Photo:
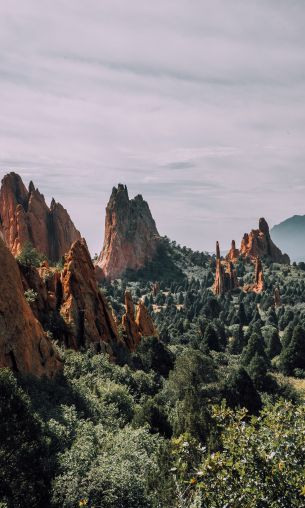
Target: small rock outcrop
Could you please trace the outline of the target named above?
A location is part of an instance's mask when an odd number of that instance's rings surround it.
[[[248,234],[246,232],[241,242],[240,253],[244,258],[250,258],[253,262],[258,257],[268,257],[271,261],[284,264],[289,264],[290,262],[289,256],[287,254],[283,254],[279,248],[274,244],[271,238],[268,225],[265,219],[261,218],[259,221],[259,229],[253,230]]]
[[[140,342],[142,337],[146,337],[151,336],[158,337],[158,333],[151,317],[148,312],[146,307],[141,300],[135,308],[130,290],[125,292],[125,307],[126,311],[122,318],[122,327],[124,332],[126,344],[130,351],[135,351],[135,350]]]
[[[213,288],[214,294],[221,295],[238,287],[238,280],[235,268],[231,261],[222,261],[220,257],[220,250],[219,243],[217,240],[216,245],[216,273]]]
[[[157,336],[158,334],[153,321],[146,307],[142,301],[140,300],[137,306],[136,317],[135,321],[137,325],[140,335],[145,337],[145,336],[149,337],[150,336]]]
[[[263,270],[261,259],[258,255],[255,260],[254,278],[254,282],[253,284],[245,285],[242,289],[246,292],[251,292],[260,293],[264,291],[265,290],[265,286]]]
[[[8,174],[3,178],[0,193],[0,231],[4,239],[7,246],[14,255],[18,255],[26,244],[30,243],[42,254],[52,261],[57,261],[68,251],[72,243],[80,238],[80,234],[75,227],[69,216],[67,211],[58,203],[53,199],[49,208],[46,203],[44,197],[34,185],[31,181],[27,190],[20,176],[13,172]]]
[[[280,307],[282,305],[280,291],[279,287],[276,287],[274,290],[274,303],[275,307]]]
[[[236,245],[235,240],[232,240],[231,247],[226,257],[227,260],[232,262],[235,263],[238,259],[240,255],[240,253],[239,249],[236,248]]]
[[[135,318],[135,309],[131,293],[127,290],[125,293],[125,307],[126,311],[122,318],[122,327],[125,334],[126,345],[130,351],[134,351],[140,342],[141,340],[141,336]]]
[[[72,246],[65,258],[65,264],[61,275],[62,293],[62,301],[60,307],[60,312],[68,326],[70,331],[69,336],[69,346],[78,349],[82,347],[89,346],[93,347],[97,353],[105,351],[112,353],[112,344],[119,342],[118,330],[110,308],[104,296],[99,289],[96,281],[94,268],[85,240],[78,240]]]
[[[24,374],[31,374],[39,377],[43,376],[52,377],[61,369],[61,363],[57,356],[51,343],[32,311],[24,296],[24,291],[18,266],[13,256],[5,245],[2,239],[0,239],[0,352],[0,368],[6,367],[10,368],[14,371]]]
[[[264,276],[263,272],[262,263],[260,257],[256,257],[255,268],[255,282],[253,290],[258,293],[264,291],[265,287]]]
[[[138,270],[146,265],[153,257],[157,249],[159,237],[155,222],[152,216],[147,202],[143,200],[142,195],[137,195],[134,199],[129,199],[127,187],[121,184],[113,188],[106,210],[104,245],[96,265],[96,272],[98,279],[106,278],[113,279],[120,277],[127,269],[134,270]]]
[[[160,290],[160,286],[159,282],[154,282],[152,286],[152,292],[154,297],[156,297]]]

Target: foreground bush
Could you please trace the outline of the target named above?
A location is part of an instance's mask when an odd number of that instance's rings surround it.
[[[221,430],[221,450],[213,453],[202,452],[202,461],[197,460],[198,448],[187,442],[173,442],[173,452],[176,466],[173,470],[176,479],[177,495],[180,500],[178,506],[202,508],[242,507],[253,508],[299,508],[305,506],[305,481],[304,474],[305,452],[305,407],[286,402],[280,402],[273,406],[266,406],[258,417],[249,418],[245,409],[235,412],[225,407],[214,409],[214,421]],[[193,462],[190,466],[189,449],[195,450]]]

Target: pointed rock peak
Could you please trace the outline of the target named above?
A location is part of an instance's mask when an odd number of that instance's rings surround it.
[[[113,188],[111,196],[106,208],[105,231],[103,249],[97,262],[100,273],[109,279],[114,279],[119,277],[125,273],[127,269],[134,270],[138,270],[146,265],[153,257],[157,249],[159,237],[155,222],[152,216],[147,202],[143,200],[142,196],[138,196],[133,199],[129,199],[127,187],[119,183],[118,188]]]
[[[15,173],[10,173],[3,178],[0,194],[0,215],[1,219],[0,230],[8,247],[14,255],[19,254],[24,246],[28,243],[32,243],[33,247],[52,261],[57,261],[68,251],[72,243],[80,237],[66,210],[55,205],[51,204],[51,211],[47,205],[43,196],[31,181],[27,190],[20,176]],[[53,212],[56,207],[56,213]]]
[[[2,180],[1,184],[1,195],[0,199],[6,201],[7,205],[10,203],[11,206],[13,202],[20,204],[26,208],[28,200],[28,192],[20,176],[13,172],[9,172],[11,173],[6,174]]]
[[[112,315],[111,311],[105,298],[98,288],[95,276],[94,267],[84,238],[74,242],[69,252],[65,257],[65,264],[61,275],[62,291],[63,296],[60,312],[68,326],[69,330],[69,346],[77,349],[86,346],[93,346],[97,352],[105,350],[112,355],[111,343],[119,341],[117,328]]]
[[[269,227],[267,222],[264,218],[260,218],[259,221],[259,230],[266,235],[269,235]]]
[[[126,311],[122,318],[122,327],[124,331],[126,344],[130,351],[134,351],[140,342],[142,337],[153,336],[158,337],[158,333],[156,329],[153,321],[146,307],[141,300],[135,308],[130,290],[125,290],[125,303]]]
[[[50,208],[51,211],[55,209],[56,208],[56,204],[57,204],[53,196],[51,201]]]
[[[216,243],[216,259],[220,259],[220,248],[218,240]]]
[[[138,202],[143,202],[144,200],[142,195],[140,194],[139,194],[135,196],[134,200]]]
[[[21,184],[23,183],[21,178],[18,174],[14,172],[10,172],[4,176],[1,183],[4,184],[11,184],[12,186]]]
[[[29,184],[29,193],[31,193],[35,192],[35,187],[33,181],[31,180]]]
[[[241,243],[240,252],[241,256],[255,262],[257,256],[264,258],[269,258],[273,262],[286,264],[290,264],[290,260],[288,254],[283,254],[279,248],[274,244],[270,236],[269,227],[265,219],[260,217],[259,224],[259,229],[253,229],[249,234],[245,234]]]
[[[119,183],[117,187],[113,187],[110,199],[110,201],[120,199],[125,199],[129,200],[128,191],[127,186],[120,183]]]
[[[125,294],[125,305],[127,314],[134,317],[134,306],[132,296],[130,291],[126,289]]]
[[[236,249],[236,244],[235,240],[232,240],[231,245],[231,249],[234,250]]]

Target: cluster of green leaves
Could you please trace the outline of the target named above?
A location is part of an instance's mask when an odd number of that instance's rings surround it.
[[[26,267],[39,267],[42,261],[46,259],[44,255],[40,254],[32,245],[32,244],[28,242],[28,243],[25,244],[20,253],[16,258],[18,262],[22,265]]]
[[[180,506],[203,508],[239,507],[243,506],[251,508],[294,508],[305,506],[305,481],[304,472],[305,450],[304,446],[305,430],[305,406],[296,406],[288,402],[281,402],[274,405],[267,405],[257,417],[249,417],[245,409],[234,412],[224,406],[214,408],[213,418],[216,426],[220,431],[221,444],[220,449],[212,453],[200,448],[200,444],[186,439],[174,440],[172,453],[174,466],[172,470],[176,480],[176,488],[182,499]]]

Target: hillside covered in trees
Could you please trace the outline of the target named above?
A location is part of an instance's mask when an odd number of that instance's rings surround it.
[[[134,302],[143,301],[155,324],[159,336],[143,338],[135,350],[119,349],[114,362],[107,354],[96,353],[92,348],[82,347],[77,351],[64,347],[57,337],[55,323],[49,323],[49,335],[65,367],[54,379],[38,379],[29,375],[13,374],[4,368],[0,373],[1,457],[0,484],[1,506],[9,508],[34,506],[73,508],[79,506],[111,508],[280,507],[305,507],[304,463],[305,305],[305,271],[303,265],[282,265],[263,260],[265,290],[261,293],[245,292],[239,288],[216,296],[211,289],[215,276],[216,258],[205,253],[194,252],[164,238],[163,245],[151,264],[142,270],[128,273],[119,279],[101,283],[100,289],[112,308],[118,324],[125,313],[124,296],[128,289]],[[254,265],[240,260],[235,264],[240,286],[250,284],[254,275]],[[19,263],[37,263],[33,249],[25,260],[21,253]],[[35,294],[28,293],[27,297],[34,306]],[[119,324],[119,336],[125,333]]]

